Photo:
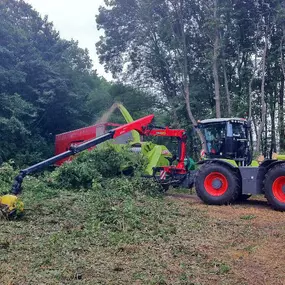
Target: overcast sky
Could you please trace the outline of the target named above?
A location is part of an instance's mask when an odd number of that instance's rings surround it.
[[[107,79],[111,79],[110,75],[105,73],[103,66],[99,65],[97,54],[96,55],[95,43],[99,40],[100,34],[96,27],[95,16],[98,12],[99,6],[104,4],[104,0],[24,0],[28,3],[32,5],[35,10],[39,12],[43,16],[48,15],[49,21],[53,22],[55,29],[59,31],[62,38],[69,40],[72,38],[78,41],[81,48],[87,48],[93,61],[94,69],[97,69],[98,74],[105,76]]]

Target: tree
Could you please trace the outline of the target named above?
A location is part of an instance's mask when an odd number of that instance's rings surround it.
[[[190,44],[197,33],[190,25],[191,21],[196,21],[196,19],[191,20],[192,14],[189,14],[193,7],[189,5],[188,1],[134,1],[130,2],[122,0],[107,3],[109,8],[101,8],[97,21],[99,28],[105,29],[105,35],[97,45],[101,61],[116,77],[124,76],[140,87],[152,85],[152,89],[154,89],[165,103],[165,109],[171,113],[175,125],[179,124],[178,119],[184,108],[187,112],[192,124],[195,125],[195,114],[191,114],[196,108],[197,101],[201,102],[206,96],[205,107],[209,105],[208,98],[208,94],[204,95],[202,89],[196,98],[190,95],[190,88],[195,95],[197,89],[193,83],[192,79],[195,78],[203,79],[196,83],[201,84],[206,78],[197,76],[199,72],[193,70],[188,67],[198,65],[194,63],[201,57],[198,50],[192,48]],[[123,66],[127,66],[125,74],[122,74]],[[195,3],[195,9],[199,9],[199,5]],[[195,10],[191,13],[195,14]]]
[[[32,159],[26,158],[26,162],[36,160],[40,157],[40,151],[45,156],[46,142],[52,142],[54,134],[88,124],[89,116],[86,106],[88,96],[92,92],[97,75],[93,72],[90,58],[87,50],[80,49],[77,42],[62,40],[46,17],[42,19],[37,12],[33,10],[31,6],[21,0],[0,0],[0,89],[2,108],[0,115],[1,125],[0,131],[2,136],[0,144],[2,161],[14,157],[20,157],[25,152],[30,153]],[[33,146],[37,144],[37,148]]]

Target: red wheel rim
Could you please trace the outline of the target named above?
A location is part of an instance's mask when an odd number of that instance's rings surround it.
[[[204,186],[206,190],[210,195],[215,196],[220,196],[224,194],[227,191],[228,187],[228,182],[226,177],[222,174],[218,172],[213,172],[209,174],[208,174],[205,179],[204,182]]]
[[[283,203],[285,203],[285,176],[281,176],[277,178],[276,178],[272,186],[272,191],[275,198],[279,201]]]

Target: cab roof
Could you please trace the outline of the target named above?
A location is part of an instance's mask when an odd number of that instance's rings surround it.
[[[231,121],[229,122],[244,123],[248,122],[246,120],[246,119],[234,117],[230,118],[220,118],[206,119],[199,121],[199,124],[218,123],[227,122]]]

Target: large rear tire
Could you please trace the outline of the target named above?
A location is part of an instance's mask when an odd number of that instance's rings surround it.
[[[264,184],[264,188],[265,196],[267,199],[269,204],[276,210],[281,211],[285,211],[285,163],[283,164],[278,164],[272,168],[268,171],[265,177]]]
[[[197,194],[201,200],[208,204],[217,205],[221,205],[233,203],[240,195],[240,183],[238,173],[232,169],[221,164],[217,163],[207,163],[202,165],[198,171],[196,178],[195,186]]]

